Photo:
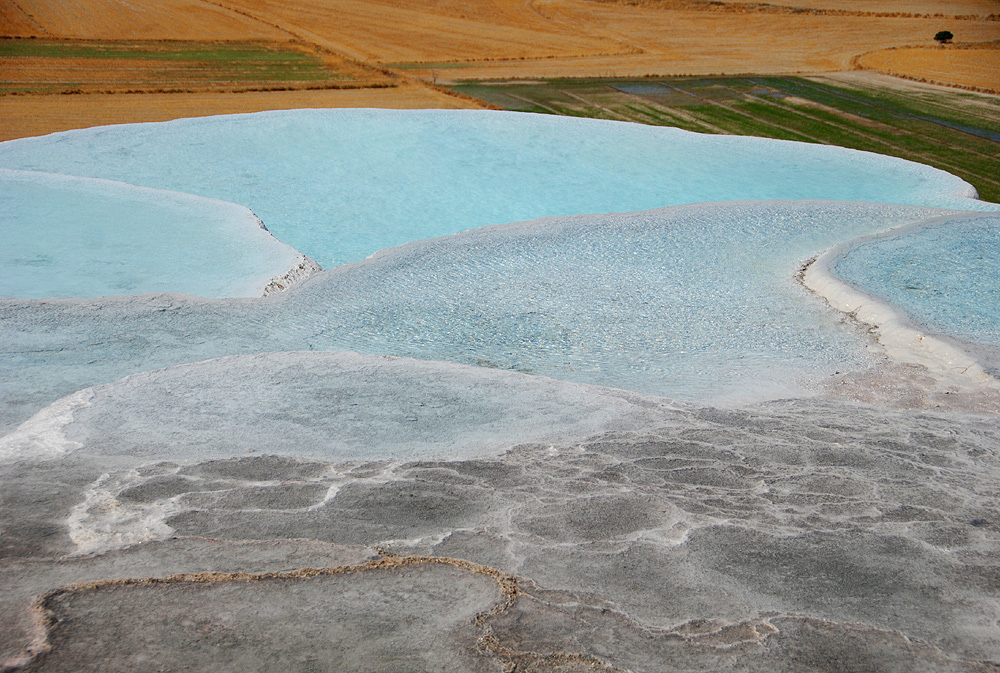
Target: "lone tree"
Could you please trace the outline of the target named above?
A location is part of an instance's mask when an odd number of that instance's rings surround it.
[[[934,37],[935,40],[942,44],[951,43],[954,36],[950,31],[939,31]]]

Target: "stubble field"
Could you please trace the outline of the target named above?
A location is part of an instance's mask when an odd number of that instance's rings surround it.
[[[1000,50],[994,45],[955,49],[938,47],[917,47],[881,50],[859,56],[856,60],[857,65],[864,69],[911,79],[994,92],[1000,91]]]

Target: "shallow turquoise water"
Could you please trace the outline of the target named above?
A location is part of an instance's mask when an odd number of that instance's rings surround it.
[[[968,341],[1000,347],[1000,218],[986,218],[969,221],[953,221],[943,225],[930,226],[876,239],[854,247],[836,264],[835,271],[867,294],[881,297],[929,329]]]
[[[251,212],[235,204],[103,180],[0,169],[0,240],[0,295],[29,298],[64,297],[91,297],[159,292],[180,292],[212,297],[260,296],[270,278],[286,272],[296,260],[298,253],[265,232]]]
[[[742,137],[701,135],[670,128],[512,113],[460,111],[301,110],[91,129],[0,144],[0,166],[104,178],[231,201],[252,208],[279,239],[315,259],[325,268],[361,259],[380,249],[477,227],[557,215],[637,211],[689,203],[754,199],[827,199],[968,208],[982,207],[967,197],[969,186],[954,176],[919,164],[833,147]]]
[[[864,340],[834,312],[793,282],[800,263],[835,244],[946,214],[940,208],[995,211],[999,206],[973,200],[971,188],[958,178],[926,166],[840,148],[749,138],[698,135],[668,128],[507,113],[429,111],[309,110],[102,128],[0,143],[0,167],[71,174],[218,199],[254,209],[277,237],[332,269],[271,300],[200,301],[167,297],[45,303],[0,301],[0,374],[4,424],[15,422],[62,395],[140,371],[237,354],[301,350],[347,350],[492,367],[691,400],[742,401],[803,394],[831,375],[873,365]],[[107,195],[86,191],[69,198],[21,198],[15,220],[27,222],[56,203],[56,213],[91,211],[94,231],[101,212],[127,231],[163,232],[132,227],[144,212],[168,207],[153,191],[131,206],[108,207]],[[166,287],[194,275],[141,237],[132,255],[146,258]],[[165,241],[181,257],[211,248],[191,232]],[[236,266],[211,253],[202,266],[223,277]],[[80,267],[117,282],[100,263]],[[26,284],[47,282],[51,270],[41,269]],[[40,255],[39,238],[20,242]],[[74,244],[102,250],[85,235]]]
[[[939,209],[841,202],[764,202],[701,204],[619,215],[577,216],[490,227],[413,243],[319,274],[279,295],[257,300],[202,300],[165,295],[53,302],[0,301],[0,392],[11,417],[25,419],[16,410],[134,373],[231,355],[279,351],[351,351],[364,354],[402,356],[517,371],[559,379],[707,403],[737,402],[805,395],[837,372],[862,370],[875,364],[859,331],[793,280],[800,261],[842,240],[940,215]],[[313,395],[289,382],[299,396]]]

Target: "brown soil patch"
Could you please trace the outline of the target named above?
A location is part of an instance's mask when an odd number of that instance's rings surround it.
[[[951,84],[1000,93],[1000,44],[989,47],[961,49],[949,47],[929,47],[883,50],[865,54],[856,60],[861,67],[878,71],[882,73],[936,83]]]
[[[405,84],[394,88],[372,89],[233,93],[211,92],[186,94],[96,94],[36,96],[0,96],[0,141],[73,129],[121,123],[164,121],[180,118],[284,109],[369,107],[407,109],[436,108],[474,108],[482,105],[425,87]]]

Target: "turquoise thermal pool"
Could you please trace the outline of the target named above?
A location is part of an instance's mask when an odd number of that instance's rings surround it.
[[[100,178],[234,202],[252,209],[278,239],[327,267],[360,260],[381,249],[478,227],[555,216],[639,211],[691,203],[761,199],[815,199],[880,202],[966,209],[990,208],[969,198],[972,189],[960,179],[936,169],[887,157],[832,147],[757,138],[703,135],[670,128],[515,113],[458,111],[302,110],[98,128],[0,143],[0,167]]]
[[[9,296],[40,299],[50,297],[88,297],[156,292],[179,292],[209,296],[259,296],[271,278],[287,271],[299,259],[296,251],[271,236],[249,209],[232,203],[110,181],[53,174],[0,169],[0,235],[6,244],[0,250],[0,293]]]
[[[761,139],[698,135],[668,128],[494,112],[307,110],[100,128],[0,143],[0,183],[11,201],[3,225],[19,233],[3,267],[12,271],[3,302],[3,422],[10,428],[60,396],[143,371],[234,355],[286,351],[350,351],[488,367],[681,399],[717,403],[806,395],[830,376],[875,365],[866,337],[793,279],[802,263],[830,247],[863,236],[963,211],[996,211],[959,178],[919,164],[838,148]],[[277,296],[258,300],[263,283],[295,265],[297,250],[329,269]],[[121,279],[112,262],[132,255],[147,285]],[[128,232],[129,249],[94,243],[97,230]],[[995,233],[995,215],[955,214]],[[32,298],[65,296],[79,273],[79,299],[37,302]],[[75,257],[72,246],[89,249],[86,263],[50,268]],[[258,214],[280,243],[253,222]],[[861,260],[847,279],[874,265]],[[32,237],[33,222],[53,232]],[[965,229],[944,227],[960,239]]]
[[[938,224],[879,237],[852,248],[835,264],[835,271],[864,292],[882,298],[931,330],[974,343],[1000,347],[1000,235],[1000,219],[994,217]]]
[[[947,173],[887,157],[826,146],[699,134],[630,124],[493,112],[309,110],[91,129],[0,144],[0,669],[42,671],[178,669],[243,671],[247,668],[488,672],[526,666],[543,670],[693,671],[907,670],[972,673],[999,662],[1000,448],[997,306],[1000,205],[977,201],[970,185]]]

